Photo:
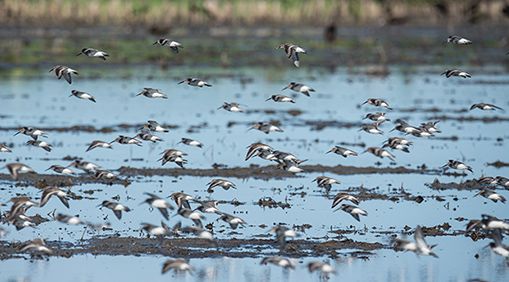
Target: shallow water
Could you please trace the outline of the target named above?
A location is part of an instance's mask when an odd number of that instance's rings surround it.
[[[195,69],[161,71],[146,67],[123,70],[139,76],[122,79],[110,73],[102,78],[79,77],[70,85],[51,76],[41,78],[0,80],[1,126],[0,141],[13,145],[13,153],[0,155],[1,164],[20,160],[42,173],[51,164],[66,165],[65,156],[78,156],[112,170],[121,166],[144,167],[160,167],[159,153],[167,148],[178,148],[188,153],[189,168],[209,168],[216,162],[230,167],[268,164],[260,159],[244,162],[245,147],[256,140],[266,143],[277,149],[294,153],[309,164],[367,166],[407,166],[413,168],[423,164],[430,168],[438,168],[450,159],[463,160],[474,168],[474,173],[464,177],[418,174],[378,174],[337,176],[341,183],[327,196],[310,181],[320,174],[304,173],[302,177],[269,180],[232,178],[239,189],[226,191],[218,188],[211,196],[205,191],[209,178],[185,176],[177,177],[135,177],[127,188],[119,185],[86,184],[70,188],[73,192],[93,199],[72,201],[68,211],[55,198],[37,212],[44,216],[53,211],[79,215],[83,219],[95,222],[110,221],[114,231],[103,231],[100,235],[142,236],[138,230],[141,222],[159,223],[162,218],[158,211],[149,211],[147,205],[138,205],[144,200],[143,191],[166,196],[176,191],[183,191],[196,197],[230,201],[235,199],[245,204],[236,207],[230,204],[221,204],[221,210],[243,217],[249,225],[234,232],[208,214],[205,223],[214,222],[217,239],[265,237],[270,226],[282,222],[292,225],[311,224],[301,237],[316,240],[339,237],[331,230],[355,228],[358,232],[342,236],[359,241],[389,243],[389,236],[378,231],[400,232],[406,225],[413,228],[417,225],[432,226],[448,222],[452,231],[463,230],[466,222],[454,218],[478,218],[485,213],[505,218],[509,210],[505,204],[492,202],[480,197],[473,197],[476,191],[433,190],[425,185],[437,178],[442,182],[456,182],[487,175],[509,175],[509,169],[486,166],[491,162],[508,160],[507,140],[509,120],[494,122],[444,120],[438,124],[442,132],[438,137],[458,136],[458,140],[408,137],[415,142],[410,153],[395,152],[396,163],[367,154],[348,159],[325,153],[335,144],[342,142],[379,146],[389,136],[398,136],[391,123],[383,123],[384,136],[375,136],[358,131],[358,127],[327,127],[319,131],[306,124],[312,121],[337,121],[358,123],[366,113],[377,109],[359,105],[369,97],[384,97],[395,109],[387,113],[391,119],[404,118],[417,125],[436,116],[459,117],[508,117],[507,112],[456,112],[480,101],[509,108],[509,76],[496,66],[469,69],[474,75],[473,80],[447,79],[438,75],[442,70],[434,65],[410,69],[394,66],[387,78],[373,77],[340,69],[334,72],[322,70],[282,70],[243,69],[239,71]],[[509,278],[503,259],[483,248],[489,240],[474,241],[461,236],[428,237],[428,242],[435,245],[439,259],[380,250],[367,261],[345,257],[335,264],[338,274],[332,280],[377,281],[464,281],[471,278],[503,281]],[[1,279],[14,280],[46,281],[59,277],[81,281],[101,280],[102,275],[114,275],[120,280],[160,280],[169,278],[160,275],[162,256],[117,257],[82,255],[67,259],[50,257],[49,261],[8,260],[0,262]],[[300,277],[317,280],[319,276],[308,274],[302,263],[295,271],[285,272],[275,267],[254,266],[260,259],[207,258],[190,260],[196,270],[196,275],[177,277],[185,281],[234,281],[283,280],[292,281]],[[413,195],[426,197],[422,204],[411,201],[367,200],[359,205],[370,214],[358,222],[342,211],[333,212],[330,207],[335,192],[361,186],[380,194],[396,195],[400,187]],[[149,119],[179,127],[169,133],[158,134],[165,142],[140,147],[115,144],[113,150],[98,149],[85,153],[86,144],[95,139],[110,141],[120,134],[134,136],[136,127]],[[86,239],[99,234],[88,230],[85,234],[82,227],[66,226],[57,222],[46,222],[34,229],[28,228],[16,232],[12,226],[4,226],[9,232],[3,241],[23,241],[37,237],[74,242],[82,237]],[[91,125],[96,128],[113,127],[113,133],[48,131],[47,141],[55,146],[51,153],[24,145],[28,138],[6,128],[26,126],[45,128]],[[279,91],[290,81],[303,82],[318,90],[311,98],[295,94],[296,104],[285,104],[263,101],[271,95],[278,93],[292,95],[291,90]],[[95,208],[103,200],[115,197],[134,210],[118,221],[109,210]],[[17,187],[4,180],[0,194],[3,203],[19,192],[37,198],[40,191],[33,187]],[[247,130],[251,122],[279,120],[285,132],[266,135],[260,132]],[[249,110],[276,110],[275,114],[255,113],[232,113],[217,109],[224,101],[241,103]],[[202,74],[214,87],[199,89],[176,83],[189,74]],[[159,88],[169,96],[169,100],[153,100],[135,95],[144,87]],[[263,196],[290,204],[291,209],[263,208],[256,204]],[[96,104],[69,96],[71,89],[89,92],[97,98]],[[203,149],[177,144],[181,137],[197,139],[205,144]],[[292,116],[285,112],[292,109],[302,110],[302,115]],[[186,224],[192,223],[177,217],[170,218],[170,225],[182,220]],[[123,270],[130,266],[141,267],[138,273]],[[189,127],[203,124],[199,129],[188,132]],[[437,107],[438,113],[421,111]],[[60,274],[61,267],[74,270]],[[120,124],[133,125],[127,129],[119,128]],[[351,146],[360,153],[365,147]],[[92,195],[84,194],[85,190],[95,190]],[[435,196],[441,196],[446,201],[436,201]],[[507,191],[498,191],[508,197]]]

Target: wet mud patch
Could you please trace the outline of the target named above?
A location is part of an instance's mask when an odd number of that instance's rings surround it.
[[[425,185],[432,189],[437,190],[446,190],[450,189],[461,190],[478,190],[487,187],[481,184],[476,180],[467,180],[463,182],[458,183],[452,182],[444,183],[440,182],[437,178],[431,183],[426,183]]]
[[[121,175],[126,176],[180,176],[217,177],[250,178],[261,179],[272,179],[283,178],[300,177],[300,174],[297,175],[283,170],[278,169],[274,166],[257,166],[253,165],[249,167],[226,168],[218,169],[189,169],[167,168],[144,168],[122,167],[118,170]],[[312,165],[304,165],[300,166],[306,173],[333,173],[339,175],[374,174],[423,174],[436,175],[441,174],[441,171],[422,168],[418,169],[408,168],[400,166],[398,167],[386,167],[382,168],[374,167],[366,167],[344,166],[340,165],[334,166]]]
[[[487,166],[491,166],[497,168],[508,167],[509,165],[509,163],[507,162],[501,161],[499,160],[494,162],[488,163],[487,162]]]

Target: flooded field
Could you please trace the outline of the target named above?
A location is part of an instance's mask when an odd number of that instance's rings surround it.
[[[439,75],[447,68],[441,65],[389,65],[382,75],[373,75],[369,66],[301,69],[252,67],[220,68],[205,66],[165,68],[142,64],[112,69],[82,65],[71,85],[57,79],[43,67],[19,68],[30,75],[16,75],[14,70],[0,78],[0,142],[9,145],[13,153],[0,153],[0,166],[15,162],[24,162],[40,174],[22,176],[14,182],[5,167],[0,173],[0,210],[5,214],[10,208],[9,198],[25,195],[40,200],[42,186],[61,185],[70,195],[69,210],[54,198],[43,207],[30,209],[27,214],[40,216],[37,226],[16,231],[13,225],[0,225],[7,232],[0,240],[0,281],[103,280],[107,276],[117,281],[163,281],[172,276],[183,281],[317,281],[325,278],[307,271],[306,264],[312,260],[329,261],[336,270],[330,281],[465,281],[478,278],[488,281],[509,280],[509,270],[504,259],[486,247],[492,239],[464,234],[467,222],[484,214],[507,218],[509,210],[506,204],[475,196],[481,186],[470,181],[484,176],[509,176],[508,162],[509,114],[504,111],[468,110],[473,103],[486,102],[509,110],[509,75],[502,64],[462,67],[473,75],[473,79],[447,78]],[[180,190],[200,200],[217,199],[221,211],[241,217],[247,223],[234,230],[214,214],[205,214],[204,224],[216,240],[212,242],[184,233],[161,240],[148,239],[140,223],[193,225],[192,221],[171,210],[169,221],[143,203],[146,191],[165,198]],[[255,142],[261,142],[305,160],[302,173],[294,174],[277,169],[274,163],[258,158],[245,161],[246,147]],[[134,136],[147,120],[155,120],[171,129],[168,133],[155,133],[164,141],[156,143],[143,142],[142,146],[113,144],[113,149],[86,150],[92,140],[112,141],[119,135]],[[52,165],[66,166],[77,158],[92,162],[119,175],[117,180],[99,180],[87,175],[59,176],[46,169]],[[416,225],[423,226],[427,242],[433,245],[438,258],[393,251],[392,241],[396,236],[412,238]],[[373,135],[359,130],[366,114],[381,109],[362,104],[367,98],[379,98],[388,100],[392,110],[383,110],[391,120],[380,125],[383,135]],[[409,153],[394,150],[395,160],[381,159],[363,151],[370,147],[379,147],[390,136],[404,136],[413,142]],[[398,118],[414,124],[438,120],[441,133],[427,139],[392,131]],[[337,192],[347,192],[360,198],[359,206],[369,213],[358,222],[346,212],[330,209]],[[25,144],[29,137],[15,134],[20,126],[32,126],[48,132],[44,140],[54,146],[51,152]],[[21,243],[43,237],[55,253],[47,258],[39,259],[19,250]],[[161,274],[162,263],[168,258],[188,258],[194,269],[192,274]],[[298,236],[281,250],[269,230],[278,223],[297,229]],[[160,153],[169,147],[187,152],[185,170],[172,163],[161,166]],[[261,258],[270,255],[280,255],[294,259],[297,265],[295,270],[284,270],[274,266],[259,265]],[[111,226],[98,230],[82,225],[67,225],[53,219],[59,213],[78,216],[81,220],[97,224],[109,222]],[[119,221],[109,209],[97,207],[104,201],[113,199],[131,208]],[[450,159],[463,161],[473,168],[473,173],[462,174],[440,168]],[[309,97],[283,89],[291,81],[301,82],[317,90]],[[214,178],[226,178],[236,184],[236,189],[207,191],[209,181]],[[248,128],[256,122],[274,122],[284,131],[267,134]],[[328,192],[311,181],[322,174],[341,181]],[[198,88],[176,83],[187,77],[201,77],[213,85],[209,88]],[[160,89],[169,99],[151,99],[136,95],[145,87]],[[327,152],[337,144],[358,152],[359,156],[346,158]],[[296,103],[277,103],[265,100],[275,93],[292,96]],[[225,102],[238,102],[245,112],[236,113],[218,109]],[[93,94],[97,103],[69,96],[74,89]],[[203,142],[203,148],[187,146],[178,142],[184,137]],[[505,189],[496,189],[502,196],[509,196]]]

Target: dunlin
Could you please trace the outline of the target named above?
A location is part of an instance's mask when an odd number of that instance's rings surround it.
[[[109,54],[103,51],[98,50],[93,48],[83,48],[80,53],[77,54],[77,56],[81,55],[82,54],[86,55],[88,57],[95,57],[100,58],[104,60],[106,60],[106,57],[109,57]]]
[[[64,66],[58,65],[49,70],[49,72],[54,72],[58,79],[60,79],[63,77],[70,85],[72,82],[72,76],[70,75],[78,75],[78,72],[75,70],[71,68]]]
[[[290,43],[285,43],[278,46],[278,49],[283,49],[289,59],[292,60],[293,64],[297,67],[301,66],[300,65],[299,53],[307,54],[306,53],[306,51],[302,48],[294,44]]]

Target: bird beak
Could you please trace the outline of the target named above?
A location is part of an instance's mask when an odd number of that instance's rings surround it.
[[[47,171],[51,169],[51,167],[45,170],[46,171]]]
[[[287,86],[283,88],[282,91],[286,89],[288,89],[289,86]]]
[[[185,80],[181,81],[177,84],[181,84],[185,82]]]
[[[80,56],[82,53],[81,52],[76,55],[76,56]]]
[[[20,131],[16,132],[13,136],[17,136],[16,135],[20,134]]]
[[[158,44],[158,41],[157,41],[152,44],[154,45]]]
[[[264,101],[268,101],[272,99],[272,97],[269,98]]]

